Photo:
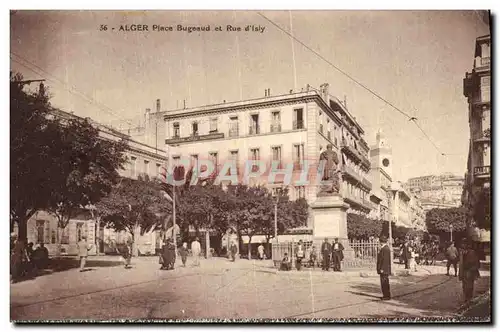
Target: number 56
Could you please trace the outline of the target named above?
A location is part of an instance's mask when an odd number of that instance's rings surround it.
[[[100,25],[100,31],[107,31],[108,27],[107,29],[107,25]]]

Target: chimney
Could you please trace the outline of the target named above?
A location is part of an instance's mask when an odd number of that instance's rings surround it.
[[[267,89],[268,93],[267,92],[268,98],[271,94],[271,91],[270,93],[271,89],[269,88]]]
[[[267,89],[265,89],[265,97],[269,96],[267,94]]]
[[[330,106],[329,99],[329,84],[327,83],[323,83],[320,87],[320,94],[322,98],[328,106],[329,104]]]
[[[289,92],[291,95],[293,92],[293,90],[291,88]]]
[[[156,102],[156,112],[160,112],[161,108],[161,106],[160,99],[157,99]]]
[[[186,101],[184,98],[183,103],[183,108],[186,109]]]
[[[344,97],[344,107],[347,108],[347,98],[345,94]]]

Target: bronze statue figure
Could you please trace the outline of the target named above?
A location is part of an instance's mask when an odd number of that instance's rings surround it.
[[[324,159],[325,165],[322,177],[322,180],[329,182],[327,185],[323,185],[320,190],[317,196],[325,196],[334,194],[339,193],[340,189],[339,172],[338,168],[339,160],[336,152],[331,149],[333,148],[332,144],[327,144],[327,150],[321,153],[320,158],[320,164]]]

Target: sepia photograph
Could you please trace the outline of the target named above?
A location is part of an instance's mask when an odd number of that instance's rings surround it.
[[[492,323],[491,294],[491,127],[492,11],[485,10],[280,10],[9,10],[10,110],[9,120],[10,172],[10,321],[15,324],[48,322],[279,323]]]

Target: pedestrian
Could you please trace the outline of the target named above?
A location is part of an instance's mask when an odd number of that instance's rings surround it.
[[[238,254],[238,248],[235,242],[236,241],[232,241],[230,247],[230,258],[232,262],[234,262],[236,258],[237,252]]]
[[[312,246],[309,256],[309,266],[310,264],[313,268],[314,270],[316,263],[317,265],[317,254],[316,247],[314,246]]]
[[[291,269],[291,263],[289,258],[288,253],[286,253],[285,251],[284,256],[280,265],[280,270],[283,271],[290,271]]]
[[[296,267],[298,271],[300,271],[302,266],[302,261],[305,255],[304,247],[303,242],[302,240],[299,240],[296,250]]]
[[[167,267],[168,270],[174,270],[176,258],[176,248],[172,238],[170,238],[167,244],[167,247],[169,259]]]
[[[201,245],[197,236],[194,241],[191,244],[191,249],[193,256],[193,265],[195,266],[199,266],[200,264],[200,256],[199,258],[201,251]]]
[[[408,262],[410,272],[411,271],[417,272],[416,259],[416,255],[415,248],[413,245],[409,245],[408,248],[409,257]]]
[[[334,272],[335,271],[341,272],[341,262],[343,261],[344,257],[343,252],[344,248],[342,244],[340,243],[339,242],[338,238],[335,238],[334,243],[332,247],[333,268]]]
[[[161,250],[159,262],[161,266],[160,269],[161,270],[166,270],[169,264],[169,259],[168,240],[164,238],[163,243]]]
[[[26,251],[26,247],[24,241],[18,239],[16,235],[13,242],[13,250],[11,260],[11,274],[12,282],[14,283],[19,282],[25,271],[25,267],[29,259]]]
[[[181,260],[182,260],[183,267],[186,267],[187,258],[188,254],[188,249],[187,242],[183,242],[183,244],[179,250],[179,255],[181,256]]]
[[[85,267],[88,255],[88,252],[92,249],[92,245],[87,243],[86,237],[82,236],[81,240],[77,244],[80,261],[80,272],[84,272],[85,271]]]
[[[122,257],[124,258],[125,266],[124,264],[125,269],[131,268],[130,267],[132,255],[132,240],[130,239],[128,239],[125,244]]]
[[[459,254],[457,249],[454,244],[454,242],[451,242],[445,253],[447,261],[447,266],[446,264],[447,270],[446,275],[449,276],[449,271],[451,266],[453,265],[454,271],[454,276],[457,277],[457,264],[459,260]]]
[[[44,245],[44,243],[40,243],[38,247],[34,250],[33,257],[34,263],[37,269],[43,269],[47,267],[48,266],[49,254],[48,250]]]
[[[390,300],[391,298],[389,279],[389,275],[392,273],[391,268],[391,251],[387,243],[387,237],[381,237],[380,240],[382,246],[378,253],[377,258],[377,272],[380,276],[380,280],[381,288],[383,296],[382,295],[382,300]]]
[[[261,243],[258,248],[258,257],[260,260],[264,260],[265,259],[264,248],[263,244]]]
[[[459,280],[462,281],[463,294],[465,303],[469,303],[473,297],[474,289],[474,283],[477,278],[479,278],[479,270],[480,264],[478,256],[475,250],[474,250],[470,241],[467,240],[463,242],[464,244],[464,248],[460,256]]]
[[[410,269],[410,259],[411,257],[409,245],[408,241],[405,241],[402,248],[402,256],[406,271]]]
[[[330,243],[328,242],[328,238],[325,238],[321,248],[322,260],[323,261],[322,266],[322,270],[327,271],[329,271],[330,263],[330,257],[332,249],[332,247]]]

